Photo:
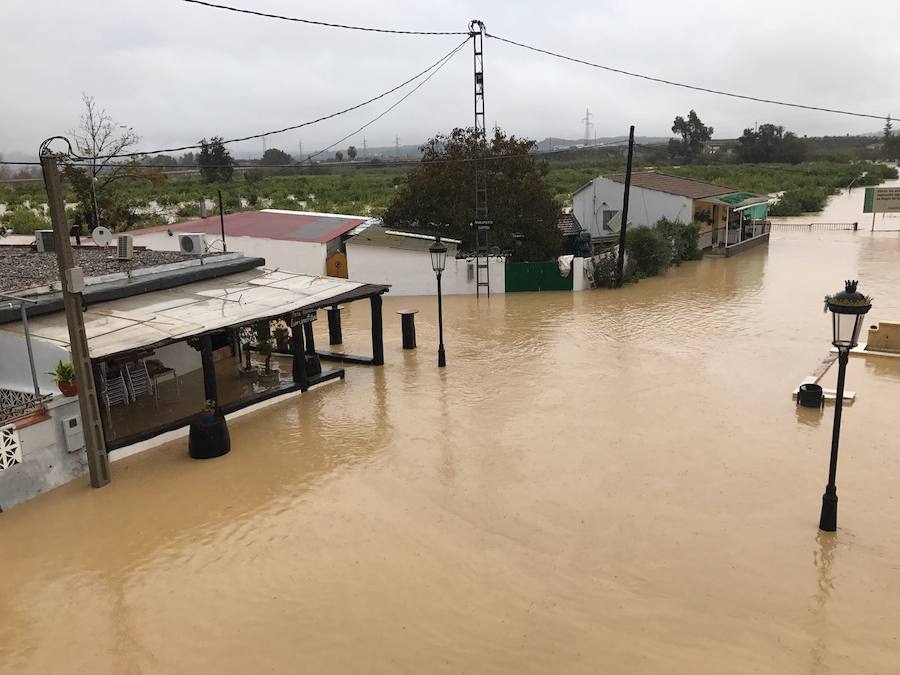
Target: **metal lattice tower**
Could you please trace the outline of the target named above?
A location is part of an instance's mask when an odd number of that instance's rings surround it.
[[[482,287],[490,297],[489,254],[489,233],[493,222],[489,219],[487,185],[487,172],[485,155],[487,148],[484,90],[483,51],[484,24],[479,20],[472,20],[469,25],[469,34],[473,41],[474,69],[474,126],[476,146],[475,173],[475,208],[474,212],[475,244],[476,297],[479,297]]]
[[[582,120],[585,124],[585,133],[584,131],[585,144],[586,146],[591,145],[590,138],[590,132],[592,127],[594,126],[591,120],[593,116],[589,109],[586,109],[586,115]]]

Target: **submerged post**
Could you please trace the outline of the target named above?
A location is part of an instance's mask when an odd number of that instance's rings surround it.
[[[371,307],[371,326],[372,336],[373,358],[372,364],[380,366],[384,364],[383,334],[382,311],[382,299],[380,295],[374,295],[370,297]]]
[[[342,332],[340,312],[342,308],[338,305],[334,305],[327,309],[327,315],[329,334],[329,345],[338,345],[342,344]]]
[[[82,419],[91,486],[98,489],[110,482],[110,468],[100,414],[95,382],[93,377],[82,307],[83,275],[81,269],[75,266],[66,218],[61,181],[56,159],[45,142],[41,148],[40,157],[53,229],[59,275],[63,298],[71,352],[79,393],[79,406]]]
[[[622,287],[624,280],[624,270],[626,239],[626,232],[628,216],[628,211],[633,160],[634,138],[634,125],[630,126],[626,172],[624,188],[623,205],[621,213],[619,240],[619,246],[616,277],[616,287]]]

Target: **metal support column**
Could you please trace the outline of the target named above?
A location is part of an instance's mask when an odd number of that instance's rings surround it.
[[[489,234],[493,222],[489,219],[486,158],[488,142],[486,135],[484,87],[483,41],[485,26],[480,20],[471,20],[469,27],[469,34],[473,42],[474,74],[474,132],[476,145],[475,174],[475,202],[473,226],[475,230],[475,252],[476,296],[479,297],[483,287],[490,297],[489,253],[490,255]]]
[[[73,255],[66,218],[61,181],[56,159],[48,147],[50,138],[41,145],[40,156],[54,236],[59,274],[63,297],[73,365],[79,392],[79,403],[86,448],[91,486],[97,488],[105,486],[110,480],[110,468],[87,340],[82,307],[83,278],[81,269],[74,266]]]
[[[292,374],[294,382],[300,385],[301,392],[307,391],[309,387],[306,358],[306,351],[304,345],[304,333],[299,326],[294,326],[292,330],[291,343],[293,359]]]

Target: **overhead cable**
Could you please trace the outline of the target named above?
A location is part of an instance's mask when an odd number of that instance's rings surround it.
[[[365,101],[321,117],[279,129],[221,141],[223,145],[257,139],[294,130],[315,124],[353,111],[386,97],[427,74],[444,63],[446,59],[455,54],[469,38],[467,37],[461,44],[455,47],[435,62],[423,70],[390,89],[370,98]],[[199,149],[203,146],[198,143],[184,146],[131,153],[126,153],[111,155],[102,155],[87,157],[79,155],[73,151],[68,154],[76,160],[89,160],[138,157],[151,154],[160,154]]]
[[[522,48],[572,62],[635,78],[702,92],[750,101],[796,108],[880,120],[886,120],[889,116],[864,113],[789,102],[746,95],[689,84],[646,75],[592,62],[533,46],[486,32],[487,37]]]
[[[370,27],[342,24],[287,16],[263,12],[198,0],[181,0],[185,2],[210,8],[229,11],[242,14],[325,27],[359,31],[393,34],[433,36],[446,35],[469,35],[464,31],[419,31]]]

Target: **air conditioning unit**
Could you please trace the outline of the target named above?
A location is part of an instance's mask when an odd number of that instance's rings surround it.
[[[36,247],[39,252],[45,253],[54,252],[55,250],[54,230],[36,230],[34,231]]]
[[[133,258],[134,247],[133,242],[133,237],[130,235],[124,234],[117,237],[117,258],[121,260],[129,260]]]
[[[207,247],[203,233],[184,233],[179,235],[179,240],[180,252],[185,255],[201,255],[207,252]]]
[[[71,453],[79,451],[85,447],[85,442],[80,417],[76,415],[62,418],[61,423],[67,452]]]

